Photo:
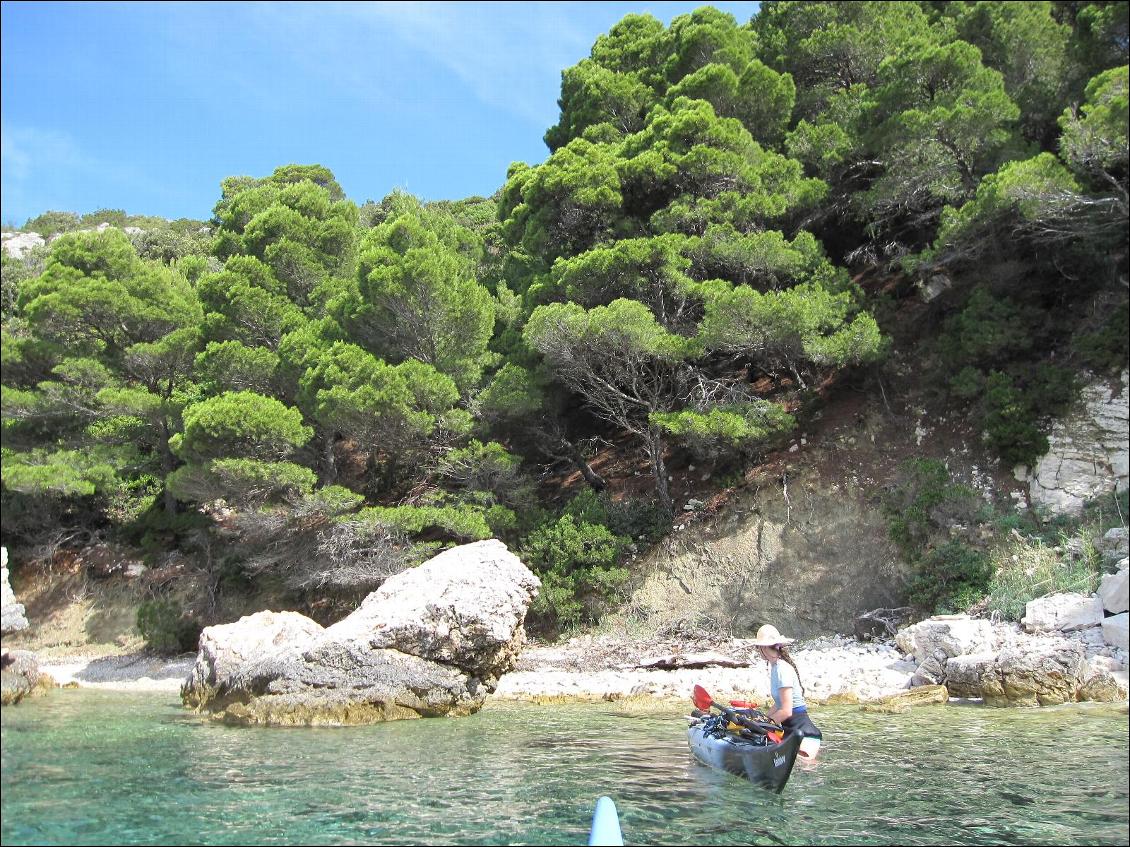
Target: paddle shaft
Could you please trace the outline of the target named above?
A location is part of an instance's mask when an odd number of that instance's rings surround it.
[[[726,718],[739,725],[764,734],[783,731],[781,727],[775,724],[756,721],[739,714],[732,710],[714,701],[710,694],[701,685],[695,685],[692,699],[698,709],[711,708],[718,708]]]

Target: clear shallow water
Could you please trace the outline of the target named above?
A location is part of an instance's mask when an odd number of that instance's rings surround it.
[[[467,719],[407,721],[345,729],[245,729],[214,725],[181,709],[175,696],[64,690],[2,711],[0,838],[4,844],[279,844],[284,843],[585,844],[596,797],[607,793],[616,801],[626,842],[681,844],[1122,844],[1128,843],[1128,727],[1126,707],[1080,705],[1036,710],[998,710],[960,706],[930,707],[898,716],[871,715],[852,707],[817,709],[815,716],[826,736],[820,767],[810,773],[797,769],[781,797],[753,789],[746,781],[699,766],[689,757],[682,714],[631,715],[606,706],[495,706]]]

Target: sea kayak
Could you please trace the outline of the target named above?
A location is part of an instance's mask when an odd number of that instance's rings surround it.
[[[791,774],[802,739],[800,735],[787,735],[778,744],[763,735],[751,737],[749,733],[743,735],[726,729],[727,720],[721,718],[705,716],[698,719],[688,727],[688,741],[694,757],[706,765],[749,779],[752,783],[778,793],[783,790]]]

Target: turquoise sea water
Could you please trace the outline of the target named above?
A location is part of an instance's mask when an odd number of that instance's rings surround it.
[[[215,725],[182,709],[175,696],[71,690],[3,709],[0,838],[4,844],[392,844],[585,844],[595,800],[604,793],[615,799],[627,844],[1126,844],[1128,840],[1128,727],[1126,706],[1081,705],[1034,710],[998,710],[969,706],[936,706],[896,716],[862,713],[855,707],[829,707],[813,711],[826,736],[820,764],[813,772],[797,769],[781,797],[755,789],[746,781],[697,765],[688,751],[680,712],[642,715],[622,712],[615,706],[491,706],[470,718],[404,721],[369,727],[332,729],[246,729]]]

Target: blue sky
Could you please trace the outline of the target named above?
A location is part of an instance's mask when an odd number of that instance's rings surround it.
[[[541,136],[557,120],[560,71],[585,57],[595,39],[628,13],[649,13],[666,22],[703,4],[678,2],[334,3],[76,3],[2,2],[2,78],[2,138],[0,220],[17,226],[47,209],[84,213],[104,208],[168,217],[209,218],[223,177],[240,174],[260,177],[287,163],[322,164],[332,169],[349,197],[360,204],[400,188],[430,200],[493,193],[513,161],[541,162],[548,155]],[[756,10],[756,2],[712,3],[745,23]]]

